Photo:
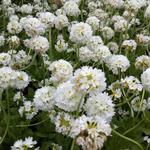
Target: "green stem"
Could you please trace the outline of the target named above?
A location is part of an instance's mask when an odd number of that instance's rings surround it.
[[[77,139],[74,138],[72,142],[70,150],[74,150],[75,140]]]
[[[82,0],[81,3],[81,20],[84,21],[83,13],[84,7],[84,0]]]
[[[10,110],[9,101],[8,88],[6,91],[7,107],[7,123],[6,128],[4,134],[1,139],[0,142],[0,144],[2,144],[8,132],[10,119],[10,112],[9,108]],[[5,115],[5,117],[6,117],[6,116]]]
[[[28,65],[25,67],[19,70],[21,70],[22,71],[27,69],[31,66],[32,66],[36,58],[37,54],[35,53],[33,56],[32,60],[29,65]]]
[[[144,150],[144,148],[140,145],[142,144],[140,144],[136,141],[121,134],[113,129],[112,128],[112,132],[118,136],[130,142],[135,144],[136,145],[142,150]]]
[[[123,135],[125,135],[132,131],[133,130],[140,125],[143,121],[142,119],[139,123],[134,126],[123,133]]]
[[[52,59],[52,34],[51,27],[48,32],[49,46],[48,54],[50,59]]]

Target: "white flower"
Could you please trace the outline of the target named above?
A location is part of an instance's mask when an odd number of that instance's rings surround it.
[[[2,35],[0,35],[0,46],[3,46],[5,42],[5,37]]]
[[[39,89],[36,90],[33,101],[34,101],[35,106],[38,110],[49,111],[53,109],[54,105],[54,101],[53,97],[55,90],[55,88],[53,87],[48,86],[46,87],[46,86]]]
[[[128,24],[127,20],[123,19],[119,20],[114,23],[114,30],[117,32],[123,32],[127,30],[128,28]]]
[[[18,48],[20,44],[20,40],[18,36],[12,36],[8,38],[7,41],[9,45],[10,48]]]
[[[125,48],[126,51],[128,51],[128,50],[132,52],[136,50],[137,46],[137,42],[136,44],[135,40],[125,40],[124,42],[123,40],[122,47]]]
[[[56,16],[54,22],[56,29],[61,30],[65,27],[67,27],[69,24],[68,18],[64,15],[60,15],[62,14],[58,15],[57,18]]]
[[[135,64],[136,69],[143,70],[147,70],[145,69],[150,68],[150,57],[146,55],[142,55],[138,57],[137,56],[135,63]]]
[[[75,72],[73,77],[71,81],[75,86],[76,90],[79,91],[83,92],[88,93],[92,91],[92,92],[97,90],[101,91],[105,90],[106,86],[106,84],[105,80],[106,80],[104,72],[103,72],[99,69],[94,68],[86,66],[82,67],[81,69],[77,69]]]
[[[70,136],[74,138],[77,137],[76,142],[78,145],[83,146],[81,147],[85,150],[88,149],[92,149],[94,147],[96,149],[101,149],[106,139],[106,137],[110,135],[111,131],[110,125],[105,122],[102,118],[98,117],[87,117],[84,115],[76,119],[72,124],[72,128],[70,134]]]
[[[24,42],[25,46],[31,49],[35,50],[35,52],[40,53],[45,53],[49,48],[49,43],[46,37],[42,36],[36,36],[34,37],[33,37],[30,39],[25,40]]]
[[[68,47],[68,43],[66,43],[62,35],[58,35],[57,40],[57,44],[56,42],[55,49],[59,52],[66,51]]]
[[[33,6],[30,4],[23,4],[20,8],[21,13],[24,14],[32,14]]]
[[[26,117],[26,119],[30,119],[29,120],[33,118],[37,113],[38,112],[37,108],[35,108],[34,104],[30,101],[24,101],[23,106],[20,107],[18,111],[19,111],[20,116],[23,117],[24,113]]]
[[[18,21],[14,20],[12,21],[10,21],[7,26],[7,29],[10,34],[17,34],[21,32],[22,30],[22,26]]]
[[[40,21],[46,25],[48,27],[53,27],[54,25],[55,15],[53,13],[47,12],[41,12],[37,14],[38,17]]]
[[[87,115],[90,116],[98,116],[102,118],[108,122],[110,122],[112,118],[114,115],[114,103],[113,105],[112,100],[110,96],[109,97],[107,93],[98,93],[100,94],[90,96],[87,100],[84,107],[85,110]]]
[[[150,19],[150,4],[146,9],[144,16],[145,18]]]
[[[114,9],[117,8],[122,8],[124,4],[124,1],[122,0],[107,0],[108,4],[112,6]]]
[[[82,62],[87,62],[91,60],[92,60],[93,56],[93,53],[88,47],[84,46],[85,47],[81,47],[79,50],[79,57]]]
[[[93,61],[97,61],[95,62],[99,61],[101,63],[106,62],[104,61],[108,58],[107,57],[111,56],[111,53],[108,47],[103,45],[100,45],[98,48],[93,51],[94,55],[93,57]]]
[[[103,42],[101,37],[99,36],[92,36],[91,38],[87,39],[87,40],[86,44],[89,49],[94,51],[94,50],[98,49],[100,45],[103,45]]]
[[[64,110],[67,111],[72,112],[77,110],[79,106],[79,105],[83,98],[81,93],[77,92],[75,89],[73,84],[69,82],[64,82],[66,83],[63,83],[58,86],[54,95],[55,105],[59,107],[59,108]]]
[[[104,38],[109,40],[112,39],[115,33],[114,30],[112,30],[109,26],[108,28],[107,26],[102,29],[102,34]]]
[[[33,148],[35,144],[36,146],[37,142],[35,141],[33,141],[33,137],[29,137],[24,139],[26,140],[22,143],[29,148]]]
[[[20,21],[22,25],[25,30],[27,35],[31,37],[35,36],[36,35],[43,35],[45,32],[46,26],[38,19],[33,17],[30,17],[26,18],[22,18]]]
[[[64,135],[68,135],[71,129],[72,122],[74,121],[73,117],[66,113],[57,113],[59,114],[55,117],[54,121],[55,125],[55,130],[59,133],[63,134]]]
[[[72,76],[73,72],[73,68],[71,64],[69,62],[62,59],[60,59],[60,60],[52,62],[49,67],[48,70],[52,72],[51,81],[55,83],[62,82],[69,80]]]
[[[66,14],[66,15],[71,16],[78,16],[80,14],[80,10],[78,4],[77,6],[76,2],[72,1],[68,1],[64,4],[63,8]]]
[[[100,20],[96,17],[94,16],[90,16],[92,17],[87,18],[86,23],[90,25],[92,27],[93,31],[94,31],[98,30],[100,26],[99,25]]]
[[[7,53],[0,53],[0,65],[2,65],[6,66],[10,64],[11,60],[11,56]]]
[[[109,57],[106,61],[106,63],[110,71],[111,70],[114,74],[118,74],[120,69],[121,72],[125,72],[130,66],[130,63],[128,59],[123,55],[113,55]]]
[[[130,77],[126,77],[123,79],[121,79],[121,83],[124,88],[128,88],[127,89],[132,91],[133,92],[138,92],[142,91],[143,87],[139,80],[137,78],[133,76],[128,76]]]
[[[143,84],[144,89],[148,91],[149,93],[150,91],[150,69],[149,67],[146,71],[145,70],[141,76],[142,86]]]
[[[117,43],[113,42],[109,42],[107,45],[110,51],[114,54],[118,52],[119,48]]]
[[[7,6],[11,5],[11,0],[2,0],[2,4],[5,6]]]
[[[140,46],[141,43],[142,45],[149,44],[150,42],[150,36],[147,36],[143,34],[137,34],[136,37],[137,42]]]
[[[79,23],[72,25],[70,33],[70,40],[77,43],[84,43],[89,39],[92,37],[92,32],[93,34],[91,26],[86,23],[80,22],[82,23]]]

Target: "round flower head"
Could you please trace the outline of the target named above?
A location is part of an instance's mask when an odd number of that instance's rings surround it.
[[[127,20],[123,19],[120,20],[115,22],[114,25],[114,30],[117,32],[122,32],[126,31],[127,27],[128,29],[128,24]]]
[[[20,71],[16,71],[14,75],[14,87],[17,89],[23,89],[28,86],[30,79],[27,73],[22,71],[18,72]]]
[[[150,19],[150,3],[146,10],[144,16],[145,18]]]
[[[20,8],[20,12],[23,14],[32,14],[33,6],[30,4],[23,4]]]
[[[93,52],[94,54],[93,53],[94,57],[93,55],[93,61],[99,61],[100,63],[104,63],[107,58],[107,57],[111,56],[111,53],[108,47],[103,45],[100,45],[97,50],[96,48]]]
[[[109,57],[106,61],[106,63],[110,71],[111,70],[114,74],[118,74],[120,69],[121,72],[125,72],[130,66],[130,63],[128,59],[123,55],[113,55]]]
[[[121,83],[123,87],[124,88],[126,88],[129,92],[129,90],[133,92],[138,92],[142,91],[143,87],[139,80],[135,77],[134,76],[130,76],[128,77],[123,78],[125,79],[121,79]]]
[[[115,9],[116,8],[117,9],[118,7],[118,9],[123,7],[124,3],[124,1],[122,0],[107,0],[108,4]]]
[[[113,105],[111,97],[107,95],[109,94],[105,93],[98,93],[100,94],[90,96],[87,100],[84,107],[85,110],[87,115],[90,116],[98,116],[109,122],[109,120],[110,122],[114,114],[114,105]]]
[[[150,56],[144,55],[137,57],[135,63],[135,64],[136,69],[143,70],[147,70],[145,69],[150,68]]]
[[[72,1],[69,1],[65,2],[65,3],[63,7],[64,11],[65,11],[66,15],[71,16],[78,16],[80,14],[80,10],[79,7],[76,2]]]
[[[45,53],[49,48],[49,43],[47,39],[48,38],[46,38],[43,36],[36,36],[30,39],[25,40],[24,42],[25,46],[31,49],[35,50],[35,52],[40,53]]]
[[[41,22],[45,24],[47,27],[53,27],[54,25],[55,15],[53,13],[47,12],[41,12],[37,14],[37,16]]]
[[[106,28],[105,26],[102,30],[102,34],[104,38],[109,40],[112,39],[115,33],[111,28],[106,26]]]
[[[62,60],[55,61],[51,63],[48,69],[49,69],[49,72],[50,70],[52,74],[51,77],[51,81],[55,83],[63,82],[69,80],[72,76],[73,72],[73,68],[71,64],[67,61],[60,59]]]
[[[146,71],[145,70],[141,76],[142,86],[143,84],[144,89],[148,91],[149,93],[150,91],[150,69],[149,67]]]
[[[113,42],[109,42],[107,45],[110,51],[114,54],[118,52],[119,48],[117,43]]]
[[[7,29],[10,34],[17,34],[21,32],[22,30],[22,26],[18,21],[12,20],[14,21],[10,21],[7,26]]]
[[[55,105],[59,107],[59,108],[69,112],[72,112],[77,110],[79,106],[80,102],[82,98],[82,94],[76,91],[73,84],[70,82],[67,82],[60,84],[56,90],[55,94],[54,95]]]
[[[39,19],[32,17],[28,17],[30,18],[22,18],[20,21],[22,25],[25,30],[27,35],[31,37],[38,35],[43,35],[45,32],[46,27]]]
[[[126,51],[131,51],[131,52],[135,51],[137,47],[137,43],[133,40],[125,40],[124,42],[123,40],[122,47],[125,48]]]
[[[92,32],[93,34],[91,26],[86,23],[80,22],[82,23],[79,23],[72,25],[70,33],[70,39],[72,42],[79,43],[84,43],[89,39],[92,37]]]
[[[18,48],[20,44],[20,41],[19,37],[15,36],[12,36],[8,38],[7,41],[9,45],[10,48]]]
[[[72,83],[73,83],[77,91],[86,92],[84,93],[89,93],[89,92],[98,90],[101,91],[105,90],[106,86],[106,84],[105,80],[106,80],[104,72],[103,72],[99,69],[94,68],[86,66],[85,66],[81,68],[76,70],[72,79]]]
[[[103,45],[103,42],[101,37],[99,36],[93,36],[87,40],[86,44],[89,49],[94,51],[94,50],[98,49],[100,45]]]
[[[37,89],[37,91],[35,93],[33,101],[34,101],[35,107],[39,110],[45,111],[49,111],[53,109],[54,105],[54,101],[53,97],[55,90],[55,88],[53,87],[48,86],[46,87],[46,86],[39,89]]]
[[[92,60],[93,56],[93,53],[88,47],[84,46],[85,47],[81,47],[79,50],[79,57],[82,62],[87,62],[91,60]]]
[[[150,36],[148,36],[141,34],[137,34],[136,37],[137,44],[142,45],[149,44],[150,42]]]
[[[65,27],[67,27],[69,25],[68,18],[64,15],[60,15],[62,14],[58,15],[57,18],[56,16],[54,21],[56,29],[61,30]]]
[[[93,31],[94,31],[98,30],[100,26],[99,25],[100,20],[98,18],[94,16],[87,18],[86,23],[87,23],[92,27]]]
[[[70,131],[70,136],[74,138],[77,137],[76,139],[76,143],[81,146],[85,150],[89,149],[93,149],[93,146],[96,149],[101,149],[108,135],[109,136],[111,132],[111,130],[110,125],[105,122],[102,118],[98,117],[87,117],[84,115],[75,120],[72,124],[71,133]]]
[[[64,135],[68,135],[70,133],[71,127],[72,124],[74,120],[73,117],[66,113],[57,113],[59,114],[55,117],[54,121],[55,125],[55,128],[56,132],[60,133]]]
[[[11,60],[11,56],[7,53],[0,53],[0,65],[6,66],[10,64]]]

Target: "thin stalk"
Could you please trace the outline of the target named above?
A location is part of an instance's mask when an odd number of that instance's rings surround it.
[[[117,130],[112,129],[112,132],[118,136],[134,144],[140,148],[141,150],[145,150],[144,149],[141,144],[140,144],[136,141],[123,135],[116,131]]]
[[[0,144],[2,144],[7,134],[9,129],[10,117],[10,112],[9,99],[8,88],[6,91],[7,107],[7,121],[6,128],[4,134],[1,139],[0,142]],[[5,117],[6,117],[6,116],[5,115]]]
[[[49,46],[48,54],[50,59],[52,59],[52,34],[51,27],[48,32]]]

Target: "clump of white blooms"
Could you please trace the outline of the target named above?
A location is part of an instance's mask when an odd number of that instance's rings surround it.
[[[83,95],[75,90],[74,85],[73,83],[72,85],[72,83],[68,81],[69,82],[67,82],[60,84],[56,90],[55,94],[54,95],[55,105],[59,107],[59,108],[69,112],[72,112],[77,110],[80,104],[80,100],[81,102],[83,98]]]
[[[54,25],[55,15],[53,13],[47,12],[41,12],[37,13],[37,16],[41,22],[45,24],[48,28],[51,27],[55,26]]]
[[[150,4],[146,9],[144,16],[145,18],[150,19]]]
[[[36,90],[33,101],[35,106],[38,110],[49,111],[53,109],[54,107],[54,97],[53,97],[55,90],[55,88],[51,86],[47,86],[40,88]]]
[[[106,87],[106,82],[105,82],[106,80],[104,72],[103,72],[99,69],[94,68],[87,66],[85,66],[81,68],[76,70],[72,79],[71,80],[72,83],[74,84],[77,91],[80,91],[84,93],[88,93],[89,92],[98,90],[99,91],[104,91]]]
[[[132,91],[133,92],[138,92],[142,91],[143,87],[139,80],[133,76],[130,76],[128,77],[123,78],[125,79],[121,79],[121,83],[123,87],[124,88],[125,88]]]
[[[23,106],[20,107],[18,111],[19,111],[20,116],[23,117],[25,114],[26,119],[30,119],[29,120],[31,119],[37,114],[38,110],[37,109],[31,101],[24,101]]]
[[[87,18],[86,23],[90,25],[92,27],[93,31],[95,31],[99,29],[100,25],[99,23],[100,21],[97,17],[93,16],[90,16],[92,17]]]
[[[143,70],[147,70],[145,69],[150,68],[150,57],[146,55],[142,55],[138,57],[137,57],[135,61],[135,65],[136,69]]]
[[[103,45],[103,41],[101,37],[99,36],[93,36],[88,39],[87,40],[86,44],[89,49],[94,51],[98,49],[100,45]]]
[[[105,26],[102,30],[102,34],[104,38],[109,40],[113,38],[115,34],[115,33],[112,28],[106,26],[106,28]]]
[[[143,84],[144,89],[148,91],[149,93],[150,91],[150,68],[149,68],[145,70],[141,76],[142,86]]]
[[[43,36],[36,36],[34,37],[30,38],[32,39],[26,39],[24,42],[25,46],[31,49],[32,49],[37,53],[46,53],[44,52],[48,51],[49,47],[49,43],[47,39],[48,38],[46,38]]]
[[[114,114],[114,103],[113,105],[112,100],[110,96],[109,97],[107,93],[98,93],[100,94],[90,96],[87,100],[84,107],[85,110],[87,115],[90,116],[98,116],[109,122],[109,120],[110,122]]]
[[[5,43],[5,37],[2,35],[0,35],[0,46],[3,46]]]
[[[63,133],[61,134],[68,135],[70,133],[71,127],[72,124],[74,120],[72,116],[66,113],[60,113],[62,112],[58,113],[58,114],[55,118],[54,120],[55,124],[55,130],[59,133]]]
[[[79,7],[76,2],[72,1],[68,1],[64,4],[63,8],[66,14],[66,15],[71,16],[78,16],[80,14],[80,10]]]
[[[42,23],[39,19],[32,17],[25,17],[27,18],[22,18],[20,21],[23,27],[26,32],[27,35],[31,37],[38,35],[43,35],[45,32],[46,27],[44,23]]]
[[[25,4],[20,7],[20,12],[23,14],[32,14],[33,6],[30,4]]]
[[[28,75],[26,75],[28,74],[22,71],[16,71],[12,69],[9,67],[3,67],[1,68],[0,69],[0,88],[5,89],[11,87],[18,89],[23,89],[28,86],[30,79]]]
[[[11,56],[7,53],[0,53],[0,65],[6,66],[10,64],[11,60]]]
[[[34,142],[33,137],[26,137],[25,140],[23,140],[21,139],[16,141],[12,147],[11,145],[11,150],[24,150],[25,148],[28,149],[35,148],[35,150],[36,150],[35,146],[37,143],[37,141],[35,141]]]
[[[8,43],[10,48],[18,48],[20,45],[20,41],[19,37],[18,37],[14,35],[14,36],[9,37],[7,40]]]
[[[140,45],[144,45],[147,44],[145,45],[150,44],[150,36],[149,36],[142,34],[137,34],[136,37],[137,43]]]
[[[78,145],[82,146],[83,150],[95,148],[96,149],[102,148],[103,145],[108,135],[109,136],[111,132],[111,130],[110,125],[105,122],[102,118],[98,117],[87,117],[84,115],[76,119],[72,124],[71,133],[70,131],[70,136],[74,138],[77,137],[76,142]]]
[[[22,31],[22,27],[21,23],[17,22],[19,21],[14,20],[12,21],[10,21],[7,26],[7,29],[10,34],[17,34],[21,32]]]
[[[123,55],[114,55],[110,56],[107,60],[106,63],[110,71],[111,70],[114,74],[118,74],[120,72],[118,71],[124,72],[130,67],[130,63],[128,59],[128,58]]]
[[[68,80],[72,77],[73,73],[73,68],[71,64],[69,62],[62,59],[61,60],[55,61],[50,64],[48,70],[49,68],[49,72],[50,70],[52,74],[51,76],[51,80],[53,83],[57,83],[66,81]]]
[[[66,43],[62,35],[58,35],[57,40],[57,44],[56,42],[55,48],[58,52],[62,52],[67,50],[68,48],[68,43]]]
[[[61,15],[56,16],[54,22],[56,29],[61,30],[65,27],[66,27],[70,24],[69,23],[67,16],[63,15],[59,14]]]
[[[131,51],[131,52],[135,51],[137,47],[137,43],[133,40],[125,40],[124,42],[123,40],[122,47],[125,48],[125,51]]]
[[[82,23],[79,23],[72,25],[70,33],[70,40],[76,43],[84,43],[89,39],[92,37],[92,33],[93,33],[91,26],[86,23],[80,22]]]

